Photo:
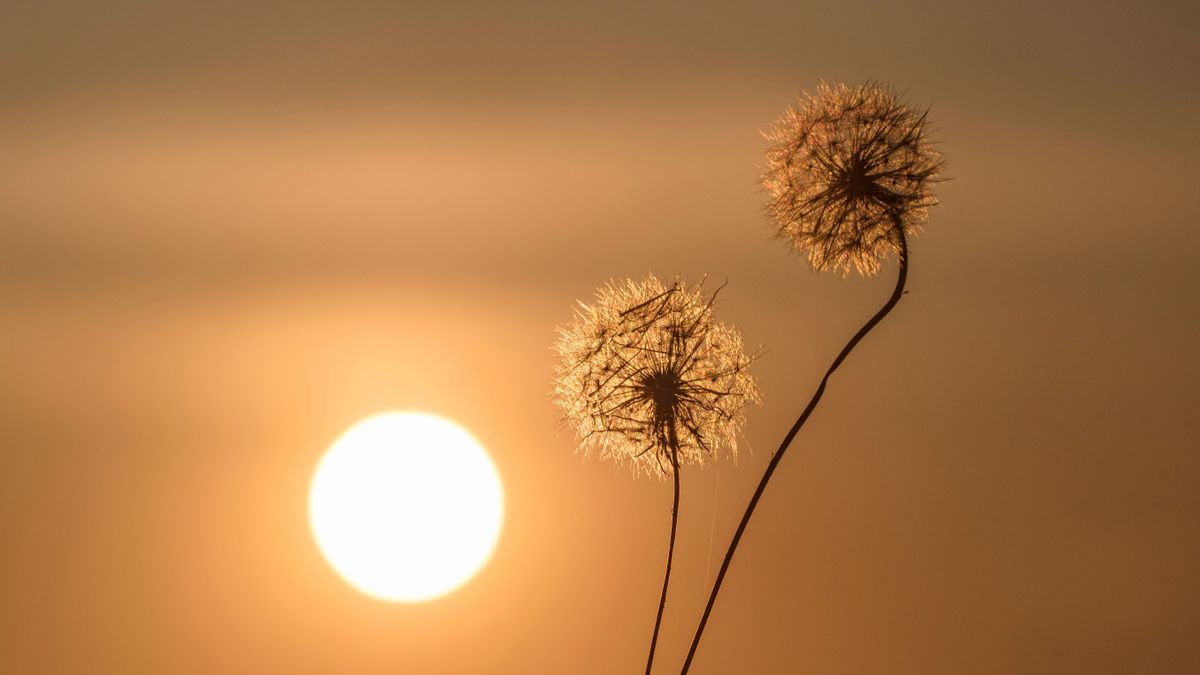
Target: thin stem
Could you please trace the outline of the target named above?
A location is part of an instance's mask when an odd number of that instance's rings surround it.
[[[896,222],[900,250],[898,279],[892,294],[882,307],[848,342],[829,367],[808,404],[782,441],[781,445],[771,459],[748,505],[732,539],[717,576],[681,671],[681,675],[687,675],[708,620],[735,552],[748,524],[767,485],[792,441],[809,417],[823,396],[829,378],[857,345],[896,305],[902,297],[906,281],[908,264],[908,247],[902,224]]]
[[[665,606],[672,565],[676,537],[680,491],[680,485],[678,455],[678,441],[674,419],[669,424],[669,440],[673,482],[673,502],[669,543],[665,574],[646,666],[646,675],[651,675],[653,659]]]

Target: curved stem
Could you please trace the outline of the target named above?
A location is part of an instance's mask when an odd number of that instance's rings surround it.
[[[663,615],[671,572],[677,529],[680,489],[679,467],[678,460],[678,441],[674,421],[671,421],[669,427],[669,440],[673,482],[673,502],[668,553],[665,574],[646,666],[646,675],[650,675],[655,651]]]
[[[821,399],[830,377],[862,339],[895,307],[903,294],[907,276],[908,258],[907,241],[901,225],[897,223],[900,251],[898,276],[895,288],[886,303],[848,342],[829,367],[808,404],[785,436],[779,448],[771,459],[748,505],[732,539],[719,571],[680,674],[687,674],[728,569],[738,545],[765,489],[786,451]]]

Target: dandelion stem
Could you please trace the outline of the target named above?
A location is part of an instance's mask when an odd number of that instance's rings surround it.
[[[669,444],[673,481],[673,503],[671,515],[671,523],[668,552],[665,574],[646,666],[646,675],[650,675],[657,641],[663,616],[671,572],[676,536],[679,504],[680,486],[678,455],[678,448],[679,444],[674,420],[669,422]]]
[[[899,272],[895,288],[885,304],[849,341],[834,360],[822,379],[811,399],[785,437],[776,453],[772,457],[754,493],[734,534],[715,581],[680,674],[687,675],[708,620],[737,547],[767,485],[792,441],[821,400],[830,377],[862,339],[893,309],[902,297],[907,276],[908,250],[904,229],[899,217],[893,215],[899,247]]]

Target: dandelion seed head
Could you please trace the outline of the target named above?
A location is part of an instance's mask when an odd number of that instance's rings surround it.
[[[736,436],[743,425],[745,405],[760,400],[757,384],[747,370],[752,358],[746,355],[739,331],[713,318],[714,294],[705,293],[701,284],[689,285],[679,278],[667,285],[652,275],[641,280],[610,283],[599,290],[593,303],[579,303],[573,323],[560,329],[556,350],[559,356],[553,395],[567,425],[575,432],[585,455],[606,459],[631,468],[636,475],[671,476],[671,446],[676,445],[679,466],[706,464],[724,447],[731,456],[736,453]]]
[[[778,227],[778,235],[807,257],[813,269],[832,270],[844,276],[852,269],[869,278],[879,271],[882,261],[900,250],[899,232],[915,236],[928,218],[928,208],[939,204],[931,189],[943,172],[942,156],[929,141],[925,112],[906,105],[893,89],[873,83],[855,85],[821,83],[816,95],[806,95],[789,108],[765,135],[770,144],[761,181],[772,198],[766,208]]]

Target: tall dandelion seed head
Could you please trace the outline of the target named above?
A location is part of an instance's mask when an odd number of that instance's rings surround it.
[[[573,323],[559,330],[554,398],[567,424],[577,434],[583,453],[630,467],[636,475],[671,476],[671,449],[676,447],[678,466],[702,465],[713,459],[718,449],[725,448],[732,457],[736,452],[736,436],[744,422],[744,407],[759,400],[757,384],[747,370],[752,358],[746,355],[739,331],[713,319],[714,294],[707,294],[700,284],[690,285],[679,279],[667,285],[652,275],[640,280],[609,284],[599,289],[593,303],[579,303]]]
[[[821,83],[816,95],[807,95],[789,108],[765,135],[770,144],[761,181],[771,197],[767,210],[778,226],[778,235],[807,256],[816,271],[833,270],[845,277],[852,267],[863,276],[873,276],[887,257],[900,251],[899,230],[915,235],[928,217],[928,208],[939,203],[930,190],[942,175],[942,155],[929,143],[926,112],[907,106],[893,89],[873,83],[855,85]]]

